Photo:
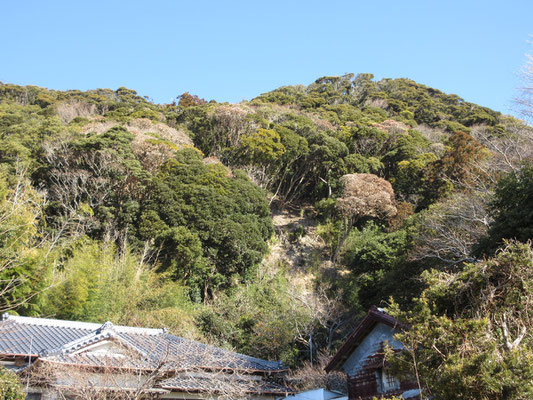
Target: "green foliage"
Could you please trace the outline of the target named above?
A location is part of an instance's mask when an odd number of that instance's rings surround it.
[[[494,219],[489,228],[488,237],[483,239],[478,247],[478,251],[490,253],[502,244],[504,239],[515,239],[525,243],[526,242],[533,239],[533,167],[525,165],[520,171],[511,173],[500,180],[491,204]]]
[[[43,114],[41,109],[37,106],[23,106],[18,104],[6,103],[1,102],[0,105],[0,162],[11,166],[14,172],[17,163],[22,163],[28,165],[33,166],[39,148],[43,139],[68,130],[68,128],[62,126],[60,119],[56,116],[48,116]]]
[[[414,266],[406,261],[411,242],[409,228],[402,229],[392,232],[385,232],[380,226],[369,222],[363,229],[352,231],[344,246],[343,264],[352,272],[339,282],[347,289],[353,286],[357,286],[357,296],[349,295],[349,301],[353,306],[364,310],[375,304],[379,304],[381,300],[391,295],[397,296],[404,301],[417,294],[421,286],[414,281],[408,282],[416,275],[412,270]]]
[[[154,180],[148,190],[150,194],[141,206],[139,240],[146,241],[155,236],[157,247],[163,270],[171,271],[172,275],[185,281],[199,296],[203,296],[210,290],[233,283],[233,278],[241,282],[247,275],[261,260],[267,249],[266,242],[274,232],[267,203],[263,192],[249,181],[243,174],[236,172],[235,177],[227,176],[228,171],[219,164],[204,164],[198,152],[192,149],[186,149],[177,153],[176,159],[170,160]]]
[[[492,258],[476,264],[467,264],[459,272],[445,272],[431,271],[424,275],[428,287],[411,312],[401,313],[395,305],[391,309],[392,314],[411,325],[409,330],[397,335],[407,349],[400,358],[391,357],[391,361],[399,371],[420,378],[426,392],[438,400],[443,399],[529,399],[533,394],[533,338],[530,328],[533,317],[530,306],[533,301],[533,252],[529,244],[510,243]]]
[[[313,316],[310,310],[293,298],[296,294],[281,272],[271,278],[265,278],[257,280],[245,286],[241,286],[217,299],[211,308],[199,316],[199,321],[201,328],[204,333],[221,342],[240,349],[247,354],[270,359],[280,359],[292,366],[299,358],[297,340],[299,333],[298,329],[313,322]]]
[[[2,366],[0,369],[0,400],[22,400],[26,398],[23,388],[16,374],[10,371]]]
[[[155,245],[161,249],[162,256],[161,259],[164,265],[164,270],[176,279],[194,279],[195,276],[203,276],[206,272],[201,270],[206,267],[205,263],[202,259],[202,244],[197,234],[193,233],[184,226],[179,226],[167,229],[155,234]]]
[[[38,311],[38,303],[34,297],[43,287],[43,279],[46,274],[46,244],[42,239],[38,227],[41,217],[43,199],[31,186],[25,177],[21,175],[13,182],[9,182],[4,176],[0,176],[0,279],[2,286],[0,293],[0,309],[7,310],[17,307],[21,312],[34,313]]]
[[[431,163],[437,161],[437,156],[433,153],[423,153],[413,157],[413,158],[398,162],[394,178],[391,179],[396,194],[401,198],[414,201],[415,203],[420,193],[424,182],[426,167]]]
[[[344,256],[344,262],[355,274],[367,273],[381,269],[389,269],[393,267],[395,263],[401,261],[401,257],[405,254],[406,232],[402,230],[390,233],[383,232],[379,227],[373,223],[369,223],[361,230],[354,230],[349,237],[346,244],[346,250]]]
[[[60,91],[55,91],[33,86],[20,86],[0,83],[0,103],[20,105],[24,107],[33,106],[39,107],[40,114],[46,116],[61,114],[61,106],[68,106],[76,118],[76,113],[104,115],[109,118],[124,122],[132,118],[148,118],[156,120],[160,119],[163,108],[138,95],[136,91],[122,87],[115,91],[108,89],[99,89],[82,92],[78,90]]]
[[[194,141],[195,146],[206,155],[212,154],[213,150],[220,147],[219,142],[224,141],[225,138],[218,137],[218,135],[215,135],[214,128],[215,123],[213,119],[214,114],[212,105],[206,105],[202,106],[186,107],[180,114],[171,116],[178,123],[182,124],[187,127]]]
[[[313,84],[283,87],[241,104],[216,104],[185,93],[172,104],[157,104],[127,88],[80,91],[55,91],[33,86],[0,85],[0,163],[5,174],[1,185],[2,261],[13,267],[2,270],[2,278],[19,279],[21,284],[1,299],[8,309],[51,282],[54,287],[17,310],[22,313],[51,315],[86,320],[110,319],[119,323],[153,326],[164,324],[186,336],[203,337],[260,357],[282,358],[291,364],[301,359],[307,332],[322,332],[310,311],[290,298],[284,271],[271,278],[256,278],[273,232],[267,193],[274,205],[315,204],[319,224],[315,230],[325,242],[325,257],[332,256],[346,230],[343,217],[335,205],[342,192],[341,176],[364,172],[389,180],[395,192],[399,214],[386,225],[370,225],[350,236],[342,262],[326,271],[312,267],[317,279],[330,282],[333,290],[344,289],[344,298],[355,313],[392,295],[405,306],[424,289],[420,277],[429,261],[413,258],[412,241],[417,232],[424,232],[426,220],[410,214],[431,207],[430,212],[445,213],[444,200],[472,196],[465,188],[481,181],[491,191],[493,176],[485,176],[476,165],[491,160],[489,152],[473,139],[480,124],[503,140],[514,138],[506,128],[517,121],[490,110],[406,79],[384,79],[376,82],[371,74],[320,77]],[[494,221],[484,252],[501,244],[501,237],[529,238],[529,173],[525,170],[501,182],[493,203]],[[166,136],[137,131],[132,119],[147,118],[191,135],[195,148],[184,148]],[[17,199],[25,199],[15,213],[9,214],[17,183],[13,176],[23,165],[32,183],[25,181]],[[300,228],[289,234],[293,246],[305,232]],[[45,191],[47,202],[43,212],[43,199],[34,188]],[[477,333],[478,325],[455,328]],[[473,226],[466,224],[451,232],[465,232]],[[508,365],[524,368],[523,364],[510,360]]]
[[[344,159],[346,172],[350,174],[353,173],[370,173],[375,174],[384,168],[383,164],[378,158],[374,157],[369,157],[367,158],[359,154],[350,154]]]
[[[342,237],[342,231],[346,228],[342,220],[337,220],[327,219],[324,223],[320,223],[317,227],[317,234],[323,239],[326,244],[330,254],[334,253]]]
[[[193,135],[195,145],[207,155],[217,156],[232,166],[254,167],[253,171],[262,171],[254,177],[282,203],[304,200],[316,201],[340,193],[339,177],[349,173],[374,173],[389,179],[403,200],[421,204],[418,209],[424,208],[446,195],[452,188],[451,183],[463,168],[473,160],[463,157],[470,151],[467,143],[455,143],[456,135],[449,141],[450,150],[442,162],[432,149],[432,142],[413,129],[422,124],[444,129],[457,135],[460,131],[467,132],[472,125],[483,123],[495,127],[500,121],[499,113],[467,102],[454,95],[448,95],[406,79],[385,79],[375,83],[371,74],[347,74],[339,77],[330,76],[320,78],[312,85],[283,87],[260,96],[251,102],[252,107],[230,108],[221,105],[220,111],[212,105],[198,105],[186,108],[177,118],[178,123],[184,124]],[[241,114],[246,114],[245,119],[258,125],[243,123]],[[452,149],[462,149],[464,145],[468,146],[464,152]],[[292,110],[282,107],[289,104]],[[400,120],[407,124],[402,128]],[[426,165],[430,171],[424,172]]]
[[[124,324],[137,324],[141,321],[150,321],[153,313],[162,314],[162,310],[170,310],[183,316],[185,310],[191,311],[186,288],[178,283],[172,282],[166,274],[158,274],[127,249],[119,253],[115,245],[85,239],[73,245],[68,252],[68,258],[62,260],[52,275],[51,288],[45,292],[45,298],[42,312],[46,315],[53,315],[61,319],[101,322],[107,320]],[[183,331],[191,325],[191,316],[183,319],[181,326],[171,326],[175,329]],[[159,321],[165,323],[165,318]]]
[[[281,157],[285,152],[285,148],[281,142],[280,135],[274,130],[260,129],[241,139],[241,147],[240,152],[243,153],[240,161],[246,164],[251,163],[257,165],[268,165]]]
[[[490,125],[496,125],[500,113],[466,102],[455,95],[449,95],[407,79],[384,79],[375,83],[371,74],[360,74],[356,76],[348,74],[340,77],[323,77],[307,87],[295,86],[283,87],[255,98],[254,102],[265,102],[283,104],[298,104],[305,108],[327,108],[326,104],[335,106],[346,105],[358,106],[367,111],[372,108],[372,104],[383,103],[386,111],[391,117],[398,116],[405,120],[413,120],[420,124],[437,125],[442,121],[449,121],[468,126],[484,123]]]

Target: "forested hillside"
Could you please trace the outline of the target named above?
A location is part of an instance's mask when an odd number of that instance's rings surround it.
[[[217,103],[184,93],[171,104],[158,104],[128,88],[75,91],[56,91],[32,86],[0,85],[0,205],[1,309],[13,309],[20,314],[148,326],[166,326],[176,334],[208,341],[260,357],[280,359],[295,367],[310,359],[315,363],[337,348],[360,316],[372,305],[389,306],[399,317],[410,320],[420,335],[437,338],[434,327],[482,341],[468,368],[454,360],[457,337],[448,337],[442,361],[424,353],[419,356],[429,372],[447,363],[448,383],[483,364],[491,391],[472,398],[498,398],[496,364],[502,374],[512,365],[532,377],[533,340],[530,325],[533,288],[531,272],[533,225],[533,129],[525,122],[406,79],[374,80],[371,74],[348,75],[321,78],[308,86],[285,86],[238,104]],[[496,354],[500,341],[512,343],[509,351]],[[516,394],[518,377],[505,375]],[[441,383],[442,375],[427,380],[436,389]],[[516,348],[527,358],[517,360]],[[488,329],[493,339],[481,339]]]

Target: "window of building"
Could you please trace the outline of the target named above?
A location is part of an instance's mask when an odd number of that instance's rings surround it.
[[[396,390],[400,389],[400,382],[397,378],[392,375],[388,369],[384,368],[378,369],[376,374],[377,376],[378,389],[380,393],[385,393]]]

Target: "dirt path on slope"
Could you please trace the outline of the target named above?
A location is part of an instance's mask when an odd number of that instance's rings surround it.
[[[317,221],[307,215],[312,215],[310,208],[295,209],[273,210],[273,221],[276,238],[273,242],[270,254],[266,257],[265,262],[271,266],[277,266],[276,270],[283,265],[287,266],[291,276],[299,276],[306,279],[312,279],[315,273],[323,261],[325,244],[321,237],[317,233]]]

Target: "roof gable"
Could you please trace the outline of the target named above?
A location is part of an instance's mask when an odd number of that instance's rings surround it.
[[[348,376],[356,376],[362,370],[368,368],[382,368],[384,365],[384,349],[386,345],[394,349],[402,349],[404,345],[394,339],[395,329],[380,322],[376,324],[369,334],[364,337],[359,345],[355,347],[351,353],[341,365]]]
[[[373,306],[357,326],[350,336],[333,357],[325,368],[326,372],[329,372],[340,367],[352,354],[363,341],[373,330],[379,324],[392,328],[392,330],[401,329],[406,329],[408,325],[405,325],[375,306]]]
[[[126,356],[130,354],[130,350],[137,350],[127,345],[126,346],[118,340],[114,338],[108,339],[102,339],[95,343],[86,346],[69,354],[75,355],[80,354],[98,356]]]
[[[122,354],[134,352],[138,355],[143,357],[147,357],[146,352],[142,349],[134,344],[124,336],[120,336],[116,331],[114,326],[111,322],[106,322],[96,330],[71,342],[66,343],[59,348],[44,352],[47,355],[74,355],[82,353],[91,353],[95,355],[105,355]]]

